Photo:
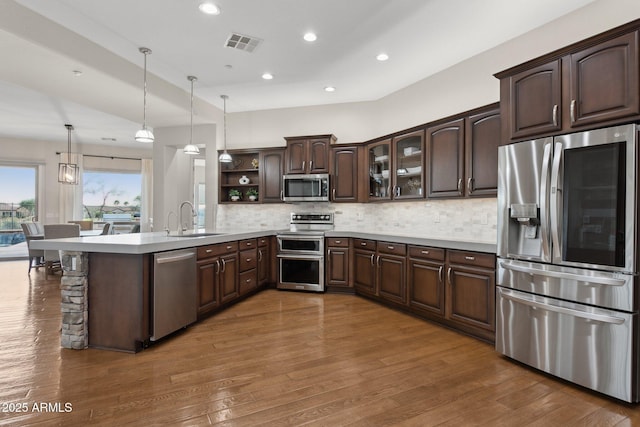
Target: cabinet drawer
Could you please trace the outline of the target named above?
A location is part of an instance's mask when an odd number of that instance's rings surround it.
[[[227,243],[213,245],[201,246],[197,248],[197,258],[202,259],[220,255],[228,253],[237,251],[238,247],[238,242],[229,242]]]
[[[495,255],[483,253],[464,251],[448,250],[449,262],[453,264],[464,264],[483,267],[495,269]]]
[[[257,249],[250,249],[248,250],[244,250],[239,253],[239,271],[243,272],[257,267]]]
[[[258,241],[258,247],[262,247],[267,246],[269,241],[269,237],[268,237],[264,236],[266,237],[261,237],[257,239]]]
[[[240,295],[257,287],[257,271],[254,269],[239,274],[239,289]]]
[[[338,238],[332,237],[330,238],[326,238],[326,246],[329,247],[348,247],[349,245],[349,239],[347,238]]]
[[[401,256],[405,256],[407,252],[407,246],[404,244],[400,244],[389,242],[378,242],[377,250],[381,253],[392,254]]]
[[[441,248],[426,247],[416,246],[410,246],[409,251],[410,257],[415,258],[435,260],[440,261],[444,261],[445,257],[445,250]]]
[[[243,250],[257,247],[257,239],[246,239],[248,240],[243,240],[239,242],[238,241],[239,250]]]
[[[359,239],[355,239],[353,240],[354,244],[354,249],[366,249],[374,251],[376,250],[376,241],[372,240]]]

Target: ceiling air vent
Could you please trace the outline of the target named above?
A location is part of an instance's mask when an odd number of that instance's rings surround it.
[[[261,43],[261,39],[254,37],[240,34],[236,33],[232,33],[227,39],[225,43],[226,47],[232,48],[248,52],[253,52],[257,46]]]

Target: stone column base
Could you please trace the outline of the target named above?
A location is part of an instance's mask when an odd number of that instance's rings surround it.
[[[61,347],[72,349],[84,349],[88,347],[88,254],[83,252],[69,251],[60,251],[61,264],[63,272],[63,276],[61,280],[61,306],[62,316]]]

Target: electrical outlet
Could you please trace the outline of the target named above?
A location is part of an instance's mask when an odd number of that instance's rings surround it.
[[[433,218],[435,223],[439,223],[440,221],[440,217],[439,213],[435,213]]]

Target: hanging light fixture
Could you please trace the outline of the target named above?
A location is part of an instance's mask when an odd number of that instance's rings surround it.
[[[187,78],[191,83],[191,105],[190,128],[190,135],[189,144],[184,147],[183,152],[186,154],[196,155],[201,153],[197,146],[193,144],[193,90],[194,82],[198,79],[194,76],[188,76]]]
[[[150,143],[154,142],[154,136],[151,130],[147,129],[146,124],[146,106],[147,84],[147,56],[153,52],[149,49],[144,47],[140,47],[139,51],[144,54],[144,86],[143,109],[143,122],[142,129],[138,130],[135,135],[135,140],[139,142]]]
[[[71,131],[73,130],[73,126],[70,124],[64,124],[68,132],[68,140],[67,163],[59,163],[58,176],[58,182],[65,184],[78,184],[78,180],[79,170],[78,165],[71,163]]]
[[[223,110],[224,114],[223,119],[223,137],[224,149],[223,153],[219,157],[219,161],[223,163],[228,163],[232,162],[232,158],[230,154],[227,153],[226,144],[226,107],[226,101],[229,97],[226,95],[219,96],[223,99]]]

